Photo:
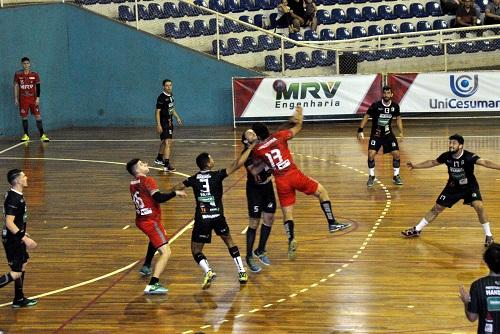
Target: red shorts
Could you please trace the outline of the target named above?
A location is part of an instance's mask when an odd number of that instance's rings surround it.
[[[151,242],[155,248],[158,248],[165,244],[167,244],[169,239],[164,228],[162,224],[155,221],[136,221],[136,225],[140,230],[146,234]]]
[[[281,207],[286,207],[294,204],[296,199],[295,190],[305,193],[306,195],[310,195],[316,192],[318,188],[319,184],[314,180],[305,175],[300,171],[300,170],[296,169],[282,176],[275,176],[275,181],[279,200]]]
[[[39,106],[36,105],[36,99],[25,99],[21,98],[19,102],[20,114],[20,116],[24,118],[28,116],[28,112],[31,111],[31,114],[35,116],[39,116],[40,115]]]

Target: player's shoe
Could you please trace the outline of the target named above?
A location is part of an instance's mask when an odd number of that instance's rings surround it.
[[[416,228],[417,227],[414,227],[410,228],[401,232],[401,235],[406,238],[420,237],[421,231],[417,231]]]
[[[140,270],[139,271],[140,275],[144,277],[148,276],[152,274],[152,271],[151,266],[144,266],[146,265],[142,266]]]
[[[209,270],[204,276],[202,285],[202,289],[207,289],[211,286],[211,282],[215,280],[216,276],[216,273],[211,270]]]
[[[25,142],[30,140],[30,137],[26,134],[24,134],[21,138],[20,142],[21,140],[21,142]]]
[[[176,171],[176,167],[175,169],[171,164],[166,165],[168,166],[164,166],[163,170],[166,172],[172,172]]]
[[[291,239],[293,240],[289,241],[288,252],[288,257],[290,260],[294,260],[296,257],[296,255],[297,243],[295,239]]]
[[[144,294],[151,295],[162,295],[167,293],[168,291],[168,289],[162,285],[158,282],[152,285],[147,285],[145,289],[144,290]]]
[[[367,183],[368,188],[369,187],[373,187],[375,184],[375,178],[376,180],[375,176],[369,176]]]
[[[164,166],[164,164],[163,160],[157,158],[154,160],[154,164],[161,165],[159,166]]]
[[[332,233],[343,230],[348,228],[353,224],[349,223],[340,223],[336,221],[333,223],[328,223],[329,232]]]
[[[265,251],[264,252],[260,252],[257,250],[255,250],[254,253],[254,255],[258,258],[261,263],[267,266],[271,265],[271,262]]]
[[[239,279],[240,284],[246,284],[248,280],[248,274],[245,272],[239,272],[238,277],[238,281]]]
[[[262,269],[257,263],[255,259],[252,257],[248,257],[247,255],[246,260],[246,262],[248,266],[249,270],[255,273],[257,273],[261,271]]]
[[[14,300],[12,304],[12,308],[22,308],[29,307],[37,305],[37,300],[33,299],[24,298],[19,300]]]
[[[493,236],[486,236],[485,238],[484,247],[489,247],[493,242],[494,244],[494,241]]]
[[[401,175],[395,175],[392,180],[393,180],[393,183],[397,185],[403,185],[403,182],[400,176]]]
[[[41,141],[44,142],[48,142],[50,141],[49,137],[45,134],[43,134],[40,138]]]

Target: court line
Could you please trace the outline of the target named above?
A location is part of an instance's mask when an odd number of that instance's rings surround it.
[[[16,144],[1,151],[0,150],[0,154],[2,154],[8,151],[24,144],[26,144],[25,142],[21,142],[17,144]]]

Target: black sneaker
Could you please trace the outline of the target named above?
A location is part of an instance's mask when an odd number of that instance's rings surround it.
[[[167,165],[169,166],[164,166],[163,171],[168,172],[173,172],[177,170],[170,164]]]
[[[164,166],[164,164],[163,160],[157,158],[154,160],[154,164],[161,165],[159,166]]]
[[[375,184],[375,178],[376,180],[375,176],[369,176],[367,183],[368,188],[369,187],[373,187]]]
[[[401,179],[400,175],[395,175],[393,178],[393,183],[397,185],[403,185],[402,179]]]
[[[401,232],[401,234],[403,237],[408,238],[419,237],[421,233],[421,231],[417,231],[416,228],[417,227],[413,227]]]
[[[494,244],[494,241],[493,236],[486,236],[485,238],[484,247],[489,247],[493,242]]]
[[[350,227],[352,225],[349,223],[340,223],[336,221],[334,223],[330,223],[328,224],[329,232],[332,233],[346,229]]]
[[[38,303],[37,300],[33,299],[24,298],[19,300],[14,300],[12,304],[12,308],[22,308],[34,306]]]

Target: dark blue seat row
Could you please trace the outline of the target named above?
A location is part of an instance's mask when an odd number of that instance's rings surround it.
[[[290,70],[294,70],[302,68],[310,68],[318,66],[333,66],[335,59],[335,53],[332,51],[313,50],[310,56],[305,52],[297,52],[295,56],[287,53],[284,54],[285,69]],[[265,71],[273,71],[277,72],[281,71],[282,67],[280,59],[271,55],[265,56]]]

